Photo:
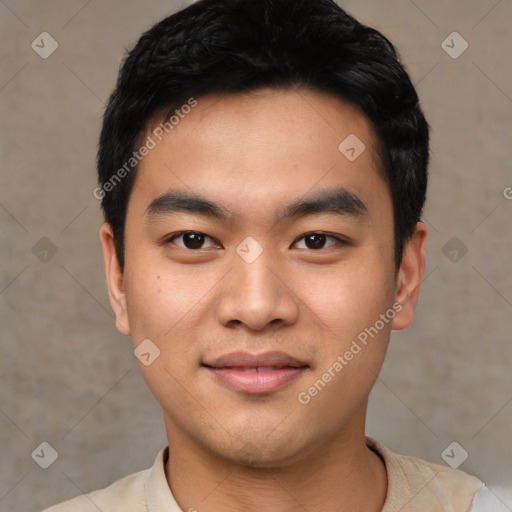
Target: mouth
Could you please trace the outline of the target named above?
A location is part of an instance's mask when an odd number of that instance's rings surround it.
[[[269,393],[281,389],[296,379],[311,366],[307,363],[282,352],[269,352],[257,355],[253,355],[243,352],[234,352],[205,363],[201,364],[216,380],[231,389],[245,393],[254,394]]]

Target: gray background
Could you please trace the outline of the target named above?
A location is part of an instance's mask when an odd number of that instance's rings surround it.
[[[95,155],[103,107],[113,87],[124,50],[134,45],[142,31],[186,3],[158,0],[48,0],[3,0],[0,4],[0,120],[2,133],[0,145],[0,316],[1,320],[0,385],[0,511],[35,511],[83,492],[100,488],[125,475],[151,466],[158,449],[166,443],[161,413],[140,376],[129,340],[116,332],[107,297],[97,230],[102,220],[98,202],[91,194],[95,184]],[[354,0],[340,3],[362,21],[380,29],[396,44],[417,87],[432,130],[431,181],[425,219],[429,226],[428,263],[415,323],[407,331],[394,333],[385,367],[371,397],[367,432],[398,451],[442,463],[441,452],[455,440],[470,454],[460,468],[483,479],[512,510],[512,421],[511,322],[512,311],[511,238],[512,201],[504,197],[511,186],[512,40],[509,24],[512,17],[512,0],[477,0],[465,1]],[[60,44],[56,52],[44,60],[30,46],[42,31],[48,31]],[[41,442],[48,442],[58,451],[58,459],[47,469],[40,468],[30,455]],[[455,30],[469,43],[469,48],[455,60],[440,45]],[[448,40],[449,45],[460,49],[460,42]]]

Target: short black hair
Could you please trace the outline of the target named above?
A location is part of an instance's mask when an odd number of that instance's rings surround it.
[[[229,94],[255,91],[260,88],[291,89],[301,87],[332,94],[357,107],[373,124],[378,140],[379,171],[389,186],[394,212],[394,250],[396,270],[400,265],[404,247],[421,217],[426,195],[429,153],[429,126],[421,110],[417,93],[391,42],[378,31],[360,23],[337,5],[334,0],[200,0],[188,7],[162,20],[144,33],[122,62],[116,86],[105,109],[97,159],[99,183],[94,195],[101,199],[105,220],[112,226],[119,264],[124,269],[124,228],[128,202],[140,156],[137,152],[149,123],[208,93]]]

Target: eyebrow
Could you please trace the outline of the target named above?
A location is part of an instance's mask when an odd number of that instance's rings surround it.
[[[275,214],[275,222],[312,215],[329,214],[358,218],[368,213],[368,209],[362,200],[357,196],[343,187],[336,187],[322,190],[313,195],[296,201],[278,209]],[[229,209],[213,201],[199,195],[179,190],[169,190],[154,199],[146,209],[145,214],[147,220],[152,221],[159,217],[171,215],[178,212],[183,212],[195,215],[199,215],[224,221],[234,220],[237,216]]]

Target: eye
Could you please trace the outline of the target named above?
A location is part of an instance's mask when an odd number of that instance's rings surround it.
[[[184,249],[194,250],[203,249],[206,247],[202,247],[206,239],[213,241],[213,239],[207,235],[203,233],[191,231],[177,233],[165,239],[164,244],[174,243],[174,239],[175,240],[182,238],[182,245],[178,244],[174,244]],[[213,244],[209,247],[215,247],[215,244]]]
[[[345,241],[338,237],[321,233],[309,233],[302,236],[298,240],[304,239],[306,247],[298,247],[301,249],[311,249],[316,250],[328,248],[332,247],[336,245],[346,245]],[[334,240],[334,243],[326,247],[324,245],[327,239]],[[297,241],[294,243],[298,243]]]
[[[213,247],[218,247],[218,244],[210,237],[204,233],[192,231],[186,231],[173,234],[163,241],[164,245],[172,244],[182,249],[195,251]],[[318,232],[313,232],[302,236],[293,243],[298,244],[300,240],[304,240],[305,247],[297,247],[300,249],[308,249],[316,251],[329,248],[338,245],[342,246],[348,243],[339,237]],[[333,242],[329,245],[325,245],[329,238]],[[206,240],[210,240],[210,245],[204,246]],[[174,242],[181,239],[181,243]]]

